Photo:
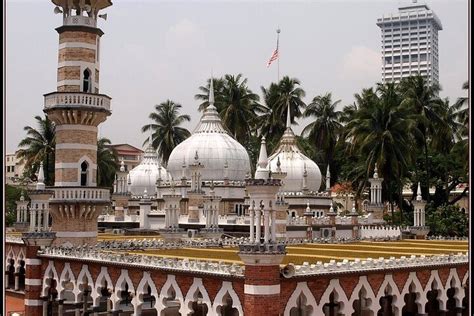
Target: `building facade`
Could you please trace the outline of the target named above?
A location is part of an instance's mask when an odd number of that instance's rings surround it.
[[[397,13],[386,14],[377,20],[377,24],[381,30],[382,74],[382,82],[393,82],[397,83],[403,78],[419,74],[426,78],[429,84],[439,83],[439,63],[438,40],[438,31],[442,30],[441,21],[431,9],[425,4],[415,4],[408,6],[400,7]]]

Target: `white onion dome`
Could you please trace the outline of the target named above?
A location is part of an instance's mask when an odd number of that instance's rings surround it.
[[[322,179],[320,169],[314,161],[304,155],[298,147],[296,137],[291,128],[288,126],[282,137],[277,148],[272,155],[268,158],[271,171],[276,173],[278,168],[287,173],[287,174],[283,181],[282,192],[303,192],[303,179],[306,175],[306,186],[307,190],[317,192],[320,187]]]
[[[140,164],[138,165],[129,172],[129,190],[133,196],[144,196],[145,192],[148,196],[156,194],[156,182],[159,178],[163,181],[170,181],[171,178],[168,172],[161,164],[157,154],[150,144],[145,152],[144,157]]]
[[[248,172],[250,172],[250,160],[246,149],[227,132],[223,126],[218,113],[214,105],[213,88],[212,79],[211,81],[209,105],[205,110],[196,128],[191,136],[176,146],[170,155],[167,168],[174,179],[178,179],[184,176],[189,180],[191,177],[191,171],[189,166],[194,162],[194,158],[197,152],[199,158],[199,163],[205,167],[200,170],[202,181],[221,181],[225,179],[232,181],[244,181]]]

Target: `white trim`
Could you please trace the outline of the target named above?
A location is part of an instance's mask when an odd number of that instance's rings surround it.
[[[74,143],[62,143],[60,144],[56,144],[56,149],[69,149],[88,150],[97,150],[97,145],[84,144]]]
[[[60,43],[58,49],[59,50],[66,48],[81,48],[90,49],[95,51],[96,50],[96,46],[97,45],[83,42],[63,42],[65,43]]]
[[[25,265],[29,265],[33,266],[36,265],[40,265],[42,264],[42,260],[40,259],[26,259],[25,261]]]
[[[25,281],[25,285],[36,286],[41,286],[42,284],[42,280],[40,279],[30,279],[26,278]]]
[[[78,182],[58,182],[60,181],[56,182],[56,180],[54,186],[57,187],[61,187],[65,186],[63,187],[76,186],[80,186],[80,183]]]
[[[24,302],[25,305],[30,306],[43,306],[43,301],[41,300],[35,300],[29,299],[25,299]]]
[[[244,287],[244,292],[245,294],[258,295],[271,295],[280,294],[280,284],[274,285],[251,285],[245,284]]]
[[[57,81],[57,86],[73,85],[81,85],[81,80],[77,79],[70,79],[66,80],[63,80]]]
[[[74,238],[85,237],[97,237],[97,231],[91,231],[79,232],[61,231],[57,231],[56,233],[56,237],[70,237]]]
[[[75,169],[80,168],[80,163],[55,163],[55,169]],[[90,163],[88,162],[92,169],[97,169],[97,164]]]
[[[100,69],[99,65],[101,64],[97,62],[95,63],[94,63],[82,61],[63,61],[58,63],[58,68],[67,67],[81,67],[81,70],[84,66],[84,68],[95,69]]]
[[[62,124],[64,125],[59,125],[55,127],[56,132],[57,131],[70,130],[80,131],[78,130],[85,131],[89,131],[96,132],[98,131],[98,127],[94,126],[83,125],[69,124]]]

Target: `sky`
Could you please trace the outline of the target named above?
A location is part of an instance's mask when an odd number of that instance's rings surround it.
[[[305,102],[309,104],[315,96],[331,92],[334,100],[341,100],[340,108],[354,101],[353,95],[381,80],[381,35],[375,21],[384,14],[395,12],[412,1],[359,1],[355,0],[297,1],[147,1],[113,0],[114,5],[100,12],[108,14],[106,21],[99,19],[99,27],[106,33],[101,37],[100,58],[100,92],[112,97],[112,114],[99,128],[99,136],[108,138],[114,143],[127,143],[140,148],[147,135],[141,133],[141,127],[151,122],[148,117],[155,105],[170,99],[182,105],[182,113],[191,115],[191,121],[183,126],[192,131],[201,117],[197,109],[199,102],[193,98],[212,73],[216,77],[241,73],[247,78],[250,89],[261,96],[261,87],[277,81],[277,62],[267,68],[266,64],[276,46],[276,29],[280,27],[280,77],[286,75],[299,79],[306,93]],[[6,10],[6,151],[11,154],[25,135],[23,127],[27,125],[35,127],[34,115],[43,115],[43,94],[56,91],[58,47],[58,34],[54,29],[62,24],[62,15],[53,14],[54,5],[49,1],[7,0]],[[468,0],[434,0],[426,2],[440,18],[444,29],[439,32],[439,53],[441,97],[448,97],[452,102],[468,93],[460,88],[468,78]],[[304,119],[294,129],[298,134],[309,121]]]

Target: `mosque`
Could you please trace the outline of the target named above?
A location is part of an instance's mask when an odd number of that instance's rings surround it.
[[[43,165],[39,170],[37,186],[17,202],[17,232],[8,234],[5,240],[5,287],[8,315],[15,313],[26,316],[101,315],[174,315],[315,315],[319,316],[352,315],[469,315],[469,273],[466,240],[425,240],[429,227],[425,226],[424,204],[418,188],[413,227],[387,227],[382,220],[381,179],[375,170],[371,179],[370,200],[362,216],[353,207],[348,216],[340,216],[334,211],[329,193],[320,191],[322,176],[319,166],[301,152],[289,122],[276,150],[268,157],[263,136],[255,174],[250,175],[250,160],[245,148],[226,132],[215,108],[212,80],[208,105],[192,135],[173,150],[167,166],[163,166],[152,148],[147,148],[142,162],[128,173],[123,166],[117,174],[113,190],[97,187],[97,127],[111,115],[111,98],[99,92],[100,65],[98,50],[103,32],[97,25],[100,11],[113,5],[110,0],[53,0],[55,14],[62,14],[63,25],[55,29],[59,35],[57,90],[44,95],[44,111],[56,125],[55,184],[51,187],[45,187]],[[134,236],[99,232],[98,226],[104,230],[125,230]],[[329,171],[325,178],[329,187]]]

